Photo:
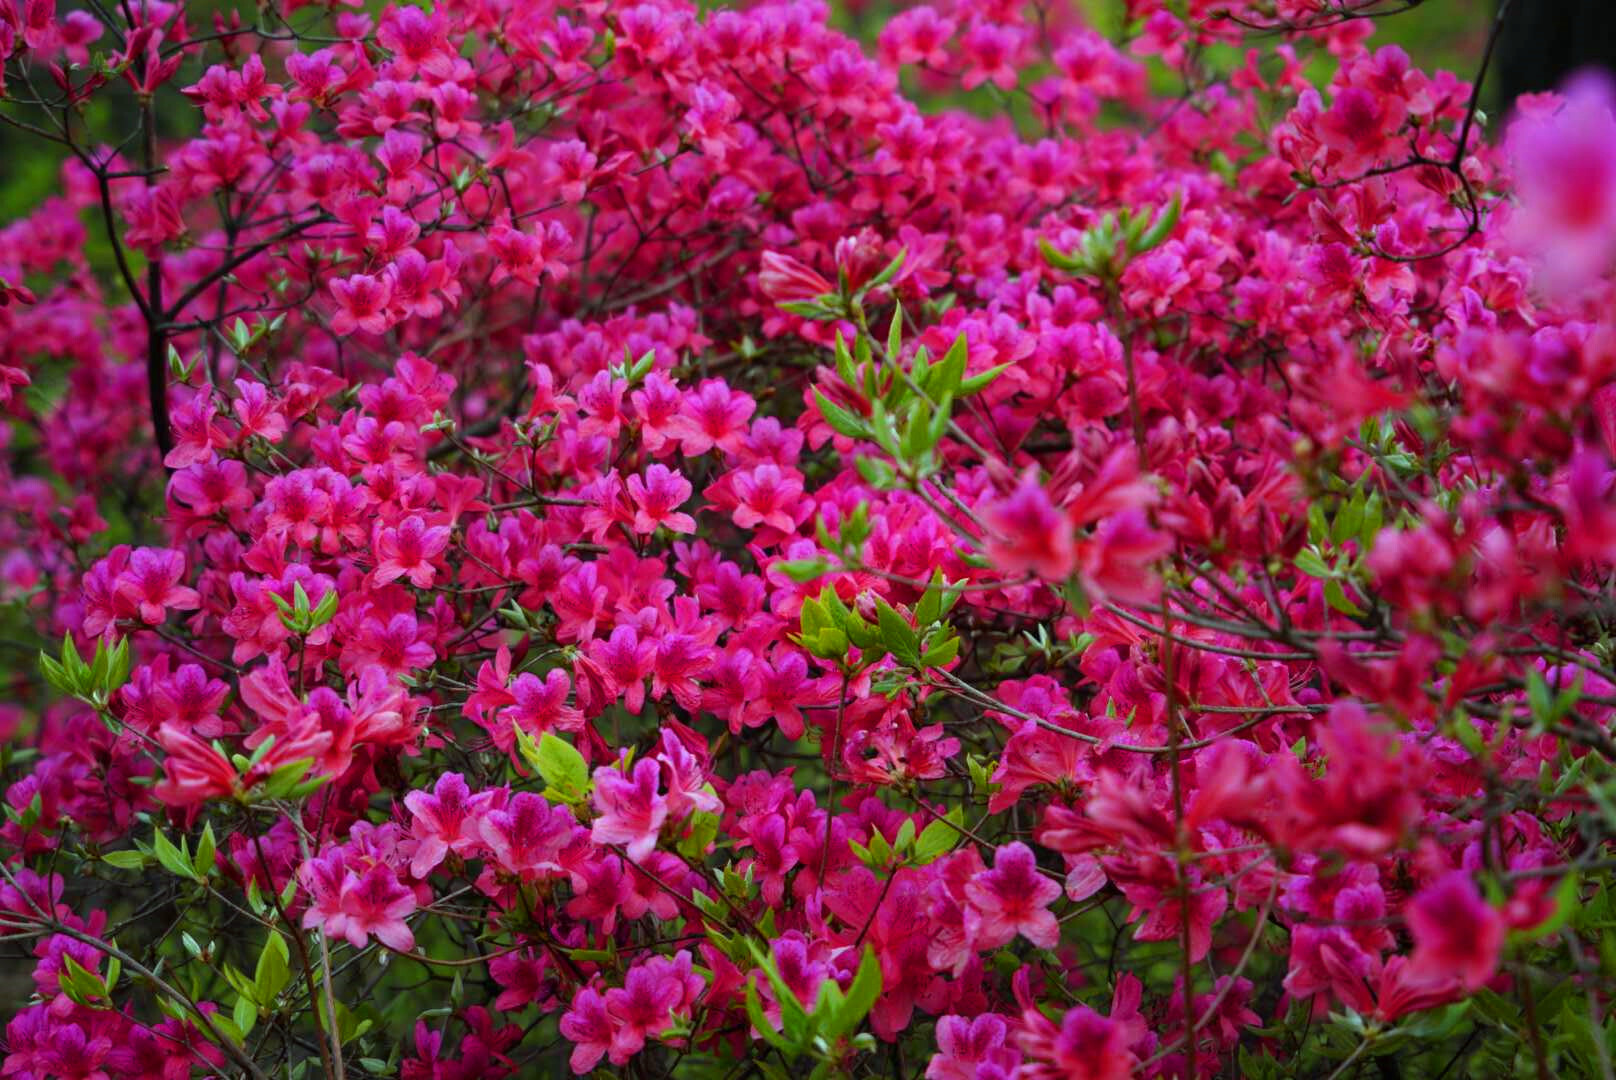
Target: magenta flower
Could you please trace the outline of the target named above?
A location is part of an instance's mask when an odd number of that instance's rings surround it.
[[[956,30],[955,21],[939,14],[931,5],[920,5],[895,14],[882,30],[879,41],[882,56],[891,65],[922,64],[941,69],[948,63],[947,45]]]
[[[628,712],[637,714],[643,708],[645,699],[645,678],[651,671],[656,653],[656,642],[647,640],[642,641],[638,632],[632,625],[617,626],[606,641],[596,640],[589,642],[588,657],[606,681],[606,695],[614,700],[621,695]]]
[[[416,588],[429,588],[436,574],[433,562],[447,549],[451,530],[446,526],[428,527],[419,516],[411,515],[395,528],[379,528],[375,538],[376,565],[373,573],[376,584],[384,584],[405,576]]]
[[[355,673],[365,664],[374,664],[393,675],[429,667],[437,656],[429,640],[430,627],[423,626],[415,615],[400,611],[383,621],[382,617],[373,613],[366,615],[354,635],[342,650],[341,661],[346,672]]]
[[[1015,27],[999,26],[985,20],[975,23],[961,38],[961,51],[966,63],[966,69],[961,81],[963,88],[969,90],[989,81],[1001,90],[1011,90],[1018,84],[1017,55],[1022,43],[1021,34]]]
[[[510,685],[511,704],[498,712],[498,723],[483,722],[491,731],[497,745],[508,754],[514,742],[513,728],[518,728],[535,737],[547,731],[576,731],[582,726],[583,717],[578,709],[567,703],[573,685],[564,669],[553,669],[542,678],[528,671],[518,675]]]
[[[1454,978],[1467,990],[1473,991],[1488,981],[1496,970],[1507,930],[1502,915],[1482,898],[1469,874],[1458,869],[1444,874],[1415,895],[1406,915],[1416,945],[1410,962],[1414,972],[1433,979]]]
[[[683,453],[690,457],[706,453],[716,446],[730,453],[738,449],[745,435],[747,421],[755,411],[756,403],[750,395],[731,388],[720,379],[707,379],[696,390],[685,393],[682,411],[667,426],[668,434],[679,439]]]
[[[604,1056],[613,1048],[615,1023],[608,1014],[605,998],[592,987],[586,986],[578,991],[569,1008],[560,1021],[560,1033],[573,1044],[569,1062],[575,1074],[581,1075],[593,1071]]]
[[[997,1066],[1012,1076],[1021,1056],[1007,1045],[1008,1027],[1003,1017],[989,1012],[972,1018],[950,1015],[940,1017],[937,1023],[937,1051],[928,1064],[925,1075],[928,1080],[975,1080],[982,1065]]]
[[[807,301],[834,292],[834,286],[821,275],[792,256],[774,251],[767,251],[762,255],[759,276],[759,286],[764,295],[778,303]]]
[[[529,792],[520,792],[513,795],[504,809],[489,809],[478,822],[479,834],[501,871],[528,880],[537,877],[561,874],[565,868],[561,860],[562,852],[572,843],[579,828],[570,811],[564,806],[552,805],[539,795]]]
[[[1061,896],[1061,884],[1039,873],[1034,853],[1025,844],[1014,842],[997,849],[993,869],[979,873],[964,888],[979,923],[977,942],[982,948],[994,948],[1006,944],[1019,934],[1041,948],[1054,948],[1059,938],[1059,926],[1048,906]]]
[[[634,890],[624,871],[622,860],[614,854],[606,854],[577,864],[570,870],[573,896],[567,903],[567,914],[573,918],[598,921],[604,932],[611,933],[616,925],[618,916]]]
[[[521,951],[497,956],[489,962],[489,972],[502,991],[494,1001],[494,1008],[507,1012],[517,1012],[532,1003],[543,1009],[553,1009],[556,1004],[554,996],[558,986],[557,980],[550,974],[551,966],[547,953],[525,949]]]
[[[672,1011],[682,1000],[683,989],[678,982],[668,979],[647,963],[630,969],[622,987],[609,990],[605,996],[606,1010],[614,1025],[609,1058],[614,1064],[622,1065],[642,1049],[647,1039],[658,1035],[671,1025]]]
[[[211,462],[192,465],[175,472],[169,482],[169,496],[199,518],[244,510],[254,504],[253,492],[248,485],[245,467],[238,461],[216,460]]]
[[[338,306],[331,319],[331,329],[335,334],[346,335],[359,330],[374,334],[384,333],[391,323],[389,306],[392,292],[390,279],[386,277],[360,274],[344,279],[331,280],[330,288]]]
[[[738,470],[730,475],[730,479],[737,504],[732,512],[733,521],[742,528],[753,528],[762,524],[785,533],[794,530],[797,523],[795,512],[803,490],[802,476],[794,469],[783,469],[770,461],[746,470]]]
[[[417,909],[415,894],[399,882],[395,873],[388,867],[377,864],[358,876],[350,871],[342,884],[341,909],[346,918],[343,935],[356,948],[363,946],[369,936],[373,936],[390,948],[401,951],[408,951],[414,948],[414,935],[403,919]]]
[[[1540,261],[1539,278],[1556,290],[1576,289],[1607,268],[1616,252],[1616,117],[1613,113],[1613,90],[1606,76],[1589,73],[1570,82],[1562,102],[1551,105],[1524,105],[1509,127],[1506,145],[1515,167],[1514,180],[1519,207],[1508,225],[1510,238]]]
[[[1064,581],[1077,565],[1077,551],[1072,529],[1066,517],[1053,505],[1044,489],[1033,476],[1027,475],[1010,496],[990,506],[985,517],[992,531],[987,539],[987,554],[997,568],[1010,575],[1033,573],[1050,580]]]
[[[167,609],[193,610],[200,606],[201,598],[195,589],[179,584],[185,573],[185,559],[181,552],[170,549],[138,548],[131,553],[127,566],[119,575],[114,586],[115,598],[125,603],[148,625],[158,625],[166,619]]]
[[[682,475],[660,464],[649,465],[643,478],[637,475],[628,477],[627,487],[636,507],[633,527],[637,533],[649,535],[662,526],[675,533],[689,533],[695,531],[695,523],[691,515],[677,511],[691,496],[692,486]]]
[[[462,776],[457,773],[446,773],[439,777],[432,792],[412,791],[405,796],[405,804],[413,817],[411,833],[418,843],[410,864],[411,876],[424,879],[451,850],[463,851],[476,836],[475,812],[477,807]]]
[[[595,769],[593,802],[598,814],[592,826],[592,838],[596,843],[624,845],[629,858],[636,863],[642,861],[656,846],[660,829],[668,814],[666,797],[658,791],[661,769],[655,760],[643,759],[634,764],[627,776],[614,767],[605,766]]]
[[[198,394],[174,411],[172,417],[172,431],[174,446],[164,458],[164,464],[172,469],[214,461],[216,449],[230,444],[230,438],[215,421],[217,410],[209,394]]]

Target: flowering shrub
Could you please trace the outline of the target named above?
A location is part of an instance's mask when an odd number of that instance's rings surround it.
[[[5,1076],[40,1078],[552,1075],[1003,1078],[1611,1075],[1616,666],[1612,646],[1616,425],[1616,117],[1600,83],[1528,100],[1495,147],[1467,83],[1371,45],[1373,1],[1135,2],[1120,46],[1057,5],[960,0],[901,10],[868,49],[829,28],[821,6],[463,0],[371,10],[288,0],[208,20],[166,0],[58,11],[53,0],[0,0],[1,120],[66,157],[57,194],[0,231],[0,597],[9,692],[1,705],[0,946],[6,958]]]

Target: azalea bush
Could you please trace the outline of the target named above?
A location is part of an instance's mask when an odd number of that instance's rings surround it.
[[[453,0],[421,7],[271,0],[240,11],[165,1],[0,0],[0,116],[12,149],[63,160],[52,196],[0,229],[0,786],[0,1073],[23,1080],[536,1076],[965,1078],[1611,1076],[1616,869],[1616,496],[1616,124],[1609,87],[1586,77],[1492,125],[1478,108],[1480,72],[1424,73],[1376,37],[1381,0],[1135,0],[1109,37],[1063,4],[954,0],[896,10],[863,42],[832,29],[820,4]]]

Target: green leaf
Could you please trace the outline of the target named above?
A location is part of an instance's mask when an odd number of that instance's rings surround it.
[[[288,948],[284,939],[278,932],[271,930],[257,961],[254,978],[254,999],[265,1008],[272,1008],[277,997],[290,980],[291,975]]]
[[[895,850],[899,852],[908,852],[914,843],[916,835],[916,826],[913,818],[906,818],[900,826],[893,845]]]
[[[78,690],[72,683],[66,671],[60,663],[41,650],[38,660],[41,671],[49,685],[58,692],[70,696],[77,696]]]
[[[833,625],[831,617],[825,606],[819,599],[809,598],[803,601],[799,610],[799,622],[801,636],[810,640],[816,637],[820,630]]]
[[[782,1033],[785,1037],[785,1045],[791,1049],[799,1049],[804,1046],[811,1035],[809,1015],[804,1005],[777,971],[773,957],[754,941],[749,939],[748,943],[757,964],[769,981],[780,1009]]]
[[[1133,253],[1138,254],[1151,250],[1165,241],[1179,221],[1182,209],[1182,200],[1181,193],[1176,192],[1169,204],[1157,217],[1154,222],[1135,245],[1131,245]]]
[[[826,293],[809,300],[780,302],[777,306],[790,313],[815,321],[828,321],[837,317],[838,310],[841,306],[841,298],[835,293]]]
[[[815,656],[828,660],[840,660],[846,658],[849,647],[849,639],[843,631],[834,627],[827,627],[820,630],[810,649]]]
[[[200,838],[197,851],[192,861],[192,865],[199,880],[205,878],[215,869],[214,863],[216,848],[216,842],[210,821],[205,826],[204,832]]]
[[[1309,524],[1309,541],[1317,546],[1322,544],[1329,538],[1329,527],[1322,501],[1314,501],[1309,505],[1307,513]]]
[[[977,375],[963,380],[960,385],[958,396],[962,398],[978,393],[997,379],[1000,375],[1012,365],[1007,362],[995,366]]]
[[[188,853],[181,847],[176,847],[160,829],[154,832],[153,853],[162,867],[177,876],[195,880],[196,875]]]
[[[946,585],[941,569],[936,569],[933,574],[931,581],[915,607],[916,624],[921,627],[927,627],[936,622],[941,615],[943,586]]]
[[[1304,549],[1295,557],[1295,565],[1298,570],[1307,576],[1321,579],[1332,576],[1332,571],[1317,552],[1311,549]]]
[[[820,558],[807,558],[809,559],[785,560],[774,563],[772,568],[778,569],[792,581],[799,584],[807,583],[830,572],[831,566],[827,559]]]
[[[876,628],[867,623],[857,612],[852,612],[842,627],[852,644],[862,651],[867,651],[876,647],[879,639]]]
[[[1359,531],[1359,550],[1365,552],[1371,551],[1383,524],[1384,505],[1381,495],[1377,492],[1370,495],[1365,504]]]
[[[248,997],[244,995],[238,997],[232,1012],[232,1020],[236,1029],[240,1032],[243,1037],[250,1033],[255,1026],[258,1018],[258,1008],[256,1003]]]
[[[881,448],[895,460],[903,461],[902,440],[893,415],[886,409],[881,400],[877,399],[871,403],[870,435]]]
[[[128,638],[121,638],[111,653],[111,664],[107,689],[109,695],[124,686],[128,681],[132,666],[132,659]]]
[[[333,1026],[326,1004],[326,996],[321,994],[316,996],[318,1008],[322,1021],[329,1031],[334,1027],[341,1042],[346,1043],[362,1035],[374,1025],[372,1020],[360,1018],[340,1000],[335,1002],[336,1021]]]
[[[1533,718],[1542,724],[1548,722],[1552,715],[1553,705],[1551,692],[1542,673],[1536,667],[1528,667],[1525,674],[1527,699]]]
[[[309,625],[311,630],[325,625],[333,619],[337,611],[339,598],[337,590],[333,588],[327,590],[312,612]]]
[[[1079,575],[1073,574],[1060,587],[1061,596],[1077,615],[1087,618],[1091,610],[1091,603]]]
[[[111,1005],[107,999],[109,991],[108,982],[103,976],[82,966],[70,955],[63,953],[64,968],[58,976],[58,983],[71,1000],[78,1004],[96,1008],[106,1008]]]
[[[901,615],[884,600],[876,597],[878,620],[882,643],[890,654],[901,663],[911,667],[920,667],[919,645],[917,633]]]
[[[62,666],[79,686],[86,685],[89,669],[81,657],[71,634],[64,634],[62,654]]]
[[[916,840],[911,860],[916,865],[926,865],[952,850],[958,842],[963,826],[963,808],[956,807],[949,811],[946,820],[934,820],[922,830]]]
[[[240,995],[251,998],[254,991],[254,983],[229,963],[220,964],[219,970],[229,985]]]
[[[848,349],[844,338],[839,328],[836,332],[833,350],[837,372],[843,383],[851,390],[858,385],[858,379],[852,355]]]
[[[959,333],[934,370],[931,382],[937,393],[958,395],[961,391],[962,383],[968,362],[968,343],[965,333]]]
[[[833,586],[827,584],[820,592],[818,602],[827,615],[827,624],[844,630],[853,616],[851,611],[842,600]]]
[[[1351,616],[1362,616],[1365,612],[1347,597],[1342,582],[1336,578],[1331,578],[1325,582],[1323,593],[1324,598],[1331,608],[1343,614]]]
[[[110,658],[103,640],[97,638],[95,651],[90,665],[89,686],[92,691],[104,691],[107,683],[110,670]]]
[[[314,765],[313,759],[300,759],[282,765],[273,770],[259,788],[259,794],[265,798],[276,799],[289,797]]]
[[[929,351],[924,345],[918,346],[912,359],[911,376],[924,393],[929,396],[934,395],[936,391],[935,382],[935,369],[931,363]]]
[[[826,423],[837,433],[850,438],[865,439],[870,437],[869,427],[865,421],[848,410],[832,402],[819,388],[815,386],[814,393],[817,406]]]
[[[1337,511],[1331,526],[1330,534],[1332,543],[1338,547],[1342,545],[1348,540],[1358,538],[1364,515],[1364,498],[1361,492],[1341,506]]]
[[[687,858],[693,861],[703,859],[716,838],[721,820],[719,815],[703,811],[697,811],[691,815],[685,831],[676,844],[676,849]]]
[[[230,1041],[239,1046],[245,1042],[245,1035],[232,1019],[214,1011],[210,1016],[213,1026]],[[177,1006],[169,1005],[166,998],[158,998],[158,1005],[180,1022],[194,1023],[194,1017],[187,1011],[183,1011]]]
[[[864,481],[878,490],[890,490],[895,484],[896,472],[890,464],[878,458],[861,456],[854,460],[855,468]]]
[[[588,766],[581,753],[570,744],[551,732],[544,732],[540,737],[534,766],[548,786],[569,797],[581,797],[588,791],[590,784]]]
[[[902,248],[898,252],[880,272],[866,284],[861,292],[867,292],[885,285],[890,282],[903,266],[907,256],[907,248]]]
[[[101,854],[101,860],[119,869],[136,870],[143,868],[146,863],[146,857],[144,853],[138,850],[120,850]]]
[[[861,1024],[878,998],[882,989],[882,980],[880,964],[872,948],[866,944],[859,967],[848,989],[841,1007],[831,1021],[826,1033],[829,1037],[838,1037],[854,1030]]]
[[[889,358],[895,360],[899,355],[902,347],[903,311],[901,302],[895,306],[889,329],[887,341],[887,353]]]
[[[924,663],[927,668],[943,668],[957,658],[960,649],[961,639],[956,635],[951,633],[940,642],[928,646],[923,657]]]
[[[867,850],[874,868],[884,867],[892,862],[894,852],[890,844],[879,830],[873,830]]]
[[[1040,238],[1038,242],[1039,249],[1044,258],[1052,267],[1071,274],[1085,273],[1087,266],[1086,261],[1078,256],[1064,253],[1055,248],[1047,238]]]
[[[823,979],[815,998],[813,1009],[810,1015],[817,1029],[821,1032],[826,1032],[835,1015],[842,1007],[845,997],[835,979]]]
[[[763,1009],[754,980],[748,980],[745,989],[745,1000],[747,1012],[752,1025],[763,1038],[773,1045],[783,1050],[787,1048],[787,1042],[777,1030],[773,1027]]]

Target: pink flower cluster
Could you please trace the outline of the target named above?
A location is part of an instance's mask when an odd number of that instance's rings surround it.
[[[1608,1007],[1616,652],[1608,594],[1616,561],[1616,111],[1597,80],[1525,101],[1495,148],[1460,77],[1419,72],[1352,0],[1131,2],[1124,44],[1062,5],[970,0],[904,6],[861,42],[834,29],[824,4],[453,0],[422,7],[262,3],[253,22],[168,0],[58,12],[53,0],[0,0],[0,116],[66,154],[55,193],[0,234],[0,646],[9,678],[0,709],[0,960],[30,992],[4,1004],[3,1075],[20,1079],[383,1074],[419,1080],[612,1070],[635,1076],[923,1074],[932,1080],[1334,1075],[1397,1058],[1405,1075],[1597,1075]]]

